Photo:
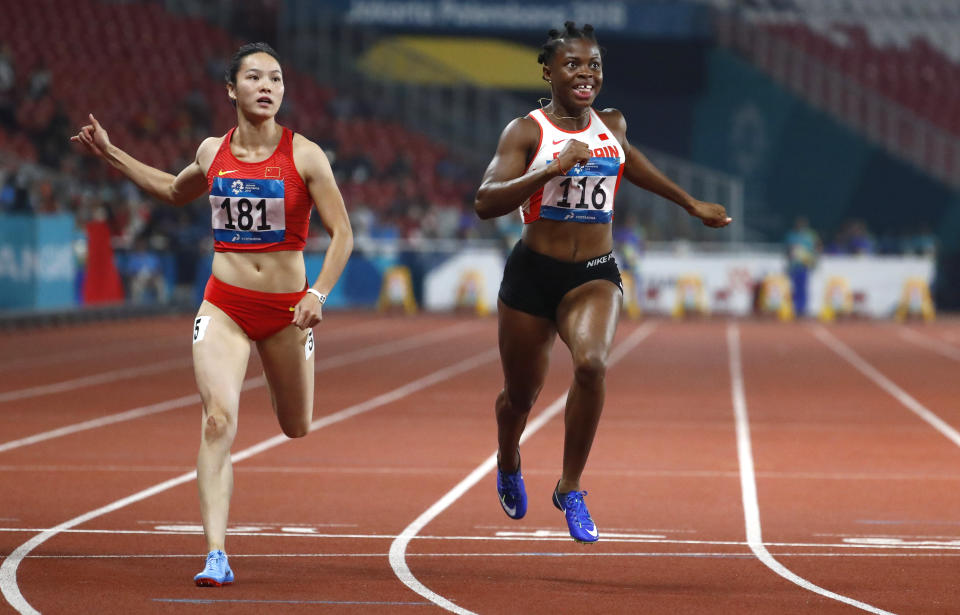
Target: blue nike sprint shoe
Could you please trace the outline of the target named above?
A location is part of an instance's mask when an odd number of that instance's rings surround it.
[[[592,543],[597,541],[599,537],[597,528],[590,515],[583,498],[587,495],[587,491],[573,491],[565,493],[559,493],[555,487],[552,499],[554,506],[564,512],[570,535],[576,541],[582,543]]]
[[[200,587],[218,587],[232,584],[234,580],[234,574],[229,566],[227,554],[221,550],[210,551],[207,557],[205,568],[198,574],[194,578],[196,585]]]
[[[517,472],[511,473],[502,472],[498,465],[497,476],[497,489],[501,505],[505,513],[512,519],[519,519],[523,518],[527,510],[527,497],[521,472],[518,465]]]

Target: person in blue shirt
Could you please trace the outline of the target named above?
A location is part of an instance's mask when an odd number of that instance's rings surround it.
[[[800,317],[805,316],[808,297],[808,280],[810,271],[815,267],[821,247],[820,239],[816,232],[810,228],[807,219],[803,216],[796,218],[793,228],[787,233],[785,240],[787,263],[787,273],[792,285],[794,307],[796,315]]]

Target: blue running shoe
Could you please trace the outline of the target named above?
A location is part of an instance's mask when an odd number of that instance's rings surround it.
[[[582,543],[592,543],[598,540],[598,530],[590,515],[583,498],[587,495],[587,491],[573,491],[565,493],[559,493],[555,487],[552,499],[555,507],[564,512],[571,537],[576,541]]]
[[[519,465],[517,471],[513,473],[502,472],[498,465],[497,476],[497,489],[501,505],[505,513],[512,519],[520,519],[524,517],[527,510],[527,496]]]
[[[232,584],[234,580],[234,574],[229,566],[227,554],[221,550],[210,551],[207,557],[205,568],[198,574],[194,578],[196,585],[200,587],[218,587]]]

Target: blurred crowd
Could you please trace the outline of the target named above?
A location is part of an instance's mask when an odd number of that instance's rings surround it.
[[[68,142],[88,110],[64,108],[75,100],[42,58],[19,66],[10,46],[0,43],[0,213],[45,214],[65,213],[74,216],[79,230],[92,220],[107,223],[121,271],[134,300],[146,297],[163,301],[187,291],[198,275],[198,265],[212,249],[209,227],[209,207],[202,198],[182,209],[161,205],[109,167]],[[347,84],[335,91],[291,71],[287,76],[287,93],[279,121],[320,144],[328,155],[348,208],[359,247],[365,239],[441,239],[490,238],[511,246],[523,228],[518,216],[504,216],[490,223],[477,220],[471,204],[482,170],[451,153],[442,145],[381,116],[374,101],[367,101]],[[187,165],[203,137],[224,132],[235,120],[221,83],[227,59],[207,59],[192,85],[184,85],[182,96],[168,104],[157,104],[148,93],[140,94],[142,106],[112,122],[109,114],[99,117],[115,143],[145,162],[175,173]],[[817,251],[828,254],[934,254],[936,239],[930,228],[916,228],[901,234],[872,234],[863,221],[851,219],[825,241],[817,235]],[[625,202],[615,223],[617,242],[640,255],[645,240],[659,240],[655,227],[643,224]],[[314,228],[310,237],[324,237],[323,229]],[[173,289],[164,287],[163,280],[173,280]]]
[[[79,128],[70,121],[63,97],[57,97],[53,73],[41,62],[20,68],[7,45],[0,47],[0,214],[72,214],[79,233],[91,220],[107,223],[120,270],[132,299],[167,301],[176,290],[163,288],[162,279],[172,280],[184,292],[193,282],[198,264],[213,249],[209,228],[209,206],[203,198],[182,208],[169,207],[146,195],[116,171],[68,141]],[[372,106],[350,92],[330,92],[326,97],[308,96],[317,106],[309,109],[291,92],[304,78],[291,73],[287,96],[278,120],[320,144],[327,154],[348,207],[359,246],[363,239],[409,239],[498,237],[496,225],[481,223],[472,212],[472,200],[481,170],[470,166],[434,142],[395,123],[373,117]],[[115,143],[145,162],[175,174],[189,163],[203,137],[224,132],[235,120],[224,91],[219,109],[208,94],[195,87],[183,97],[175,111],[162,114],[147,104],[129,120],[112,122],[109,115],[97,116]],[[225,61],[208,61],[205,78],[221,87]],[[326,237],[317,216],[312,217],[311,239]],[[148,289],[142,298],[136,289]]]

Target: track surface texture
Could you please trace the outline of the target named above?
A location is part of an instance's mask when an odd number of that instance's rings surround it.
[[[468,613],[497,614],[622,613],[669,614],[960,613],[960,320],[945,318],[931,324],[850,321],[826,326],[815,322],[622,320],[607,375],[606,407],[582,484],[602,539],[592,546],[574,543],[549,499],[561,465],[564,395],[571,379],[570,357],[558,342],[547,382],[531,416],[521,450],[530,506],[526,518],[516,522],[504,516],[495,494],[493,401],[502,384],[494,320],[452,316],[382,317],[366,313],[332,312],[317,329],[316,399],[312,434],[293,441],[280,435],[255,351],[247,373],[234,452],[235,486],[226,548],[237,580],[230,588],[196,588],[192,581],[205,558],[194,472],[201,410],[190,359],[191,318],[162,318],[7,332],[0,341],[0,613]]]

